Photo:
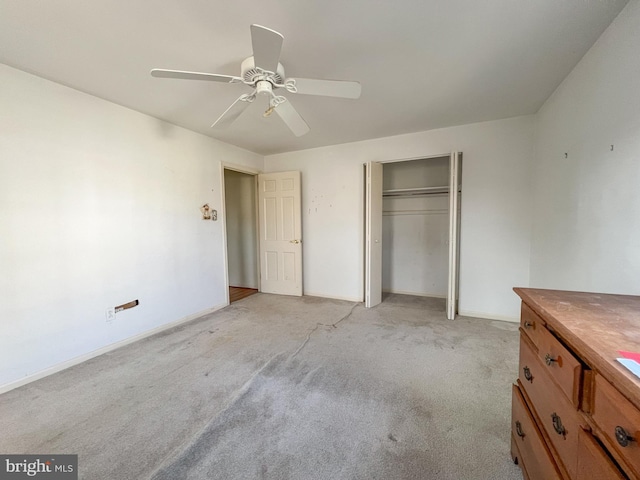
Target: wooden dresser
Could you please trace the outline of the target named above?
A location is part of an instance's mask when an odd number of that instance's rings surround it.
[[[613,479],[640,479],[640,380],[618,362],[619,350],[640,352],[640,297],[522,288],[514,288],[522,300],[520,331],[519,378],[513,387],[511,452],[514,461],[521,466],[524,477],[533,480],[572,479],[598,480]]]

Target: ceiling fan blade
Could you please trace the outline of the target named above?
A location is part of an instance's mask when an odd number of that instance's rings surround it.
[[[343,81],[299,78],[295,78],[295,84],[298,94],[315,95],[356,99],[360,97],[361,93],[361,86],[359,82],[355,81]]]
[[[283,42],[283,35],[273,30],[259,25],[253,24],[251,28],[252,46],[255,66],[271,72],[276,72]]]
[[[275,112],[279,115],[295,136],[299,137],[309,132],[310,128],[304,120],[287,99],[282,103],[281,103],[275,108]]]
[[[185,79],[190,80],[201,80],[231,83],[243,82],[241,78],[232,76],[206,73],[160,69],[154,69],[150,71],[153,77],[162,78]]]
[[[256,97],[251,98],[251,95],[243,94],[230,105],[225,111],[211,126],[211,128],[223,128],[227,127],[233,123],[244,111]]]

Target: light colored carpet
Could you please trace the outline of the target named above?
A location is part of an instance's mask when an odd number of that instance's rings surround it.
[[[87,479],[369,479],[522,479],[520,472],[510,459],[510,386],[517,373],[518,325],[463,317],[447,322],[441,300],[389,295],[379,307],[367,310],[360,304],[308,297],[298,298],[256,294],[202,319],[126,347],[0,396],[0,451],[4,453],[79,453],[80,478]]]

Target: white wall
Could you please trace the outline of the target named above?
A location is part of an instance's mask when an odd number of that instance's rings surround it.
[[[382,287],[384,292],[407,294],[445,298],[447,294],[448,280],[448,243],[449,233],[448,194],[410,198],[404,197],[383,198],[382,236]]]
[[[255,176],[231,170],[225,169],[225,211],[227,231],[227,250],[229,285],[238,287],[253,288],[258,288],[257,249],[257,217]]]
[[[535,178],[536,184],[531,276],[532,286],[575,290],[637,294],[640,277],[640,123],[640,54],[640,1],[632,0],[619,15],[545,104],[539,113]]]
[[[265,157],[265,170],[270,171],[300,170],[302,174],[303,218],[303,261],[305,294],[333,297],[361,301],[363,297],[363,219],[364,215],[363,164],[367,161],[384,161],[439,155],[455,149],[463,151],[460,298],[460,312],[495,318],[517,318],[519,314],[519,301],[511,289],[515,286],[527,286],[529,281],[531,189],[530,166],[533,158],[534,132],[532,115],[516,118],[475,124],[276,155]]]
[[[448,284],[448,270],[449,204],[448,193],[433,195],[389,196],[383,197],[382,240],[382,287],[384,292],[440,297],[446,297]],[[387,163],[383,165],[383,190],[429,187],[448,187],[450,157],[444,157],[401,162]]]
[[[205,203],[216,209],[221,205],[220,160],[261,168],[262,157],[0,64],[0,306],[0,387],[110,344],[225,303],[221,222],[203,221],[199,208]],[[140,306],[120,313],[110,325],[105,320],[105,309],[139,298]]]

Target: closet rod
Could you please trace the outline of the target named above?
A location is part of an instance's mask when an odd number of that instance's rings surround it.
[[[383,191],[383,197],[401,196],[409,196],[443,194],[448,194],[449,190],[449,186],[438,186],[434,187],[423,187],[419,188],[397,189],[391,189]]]

